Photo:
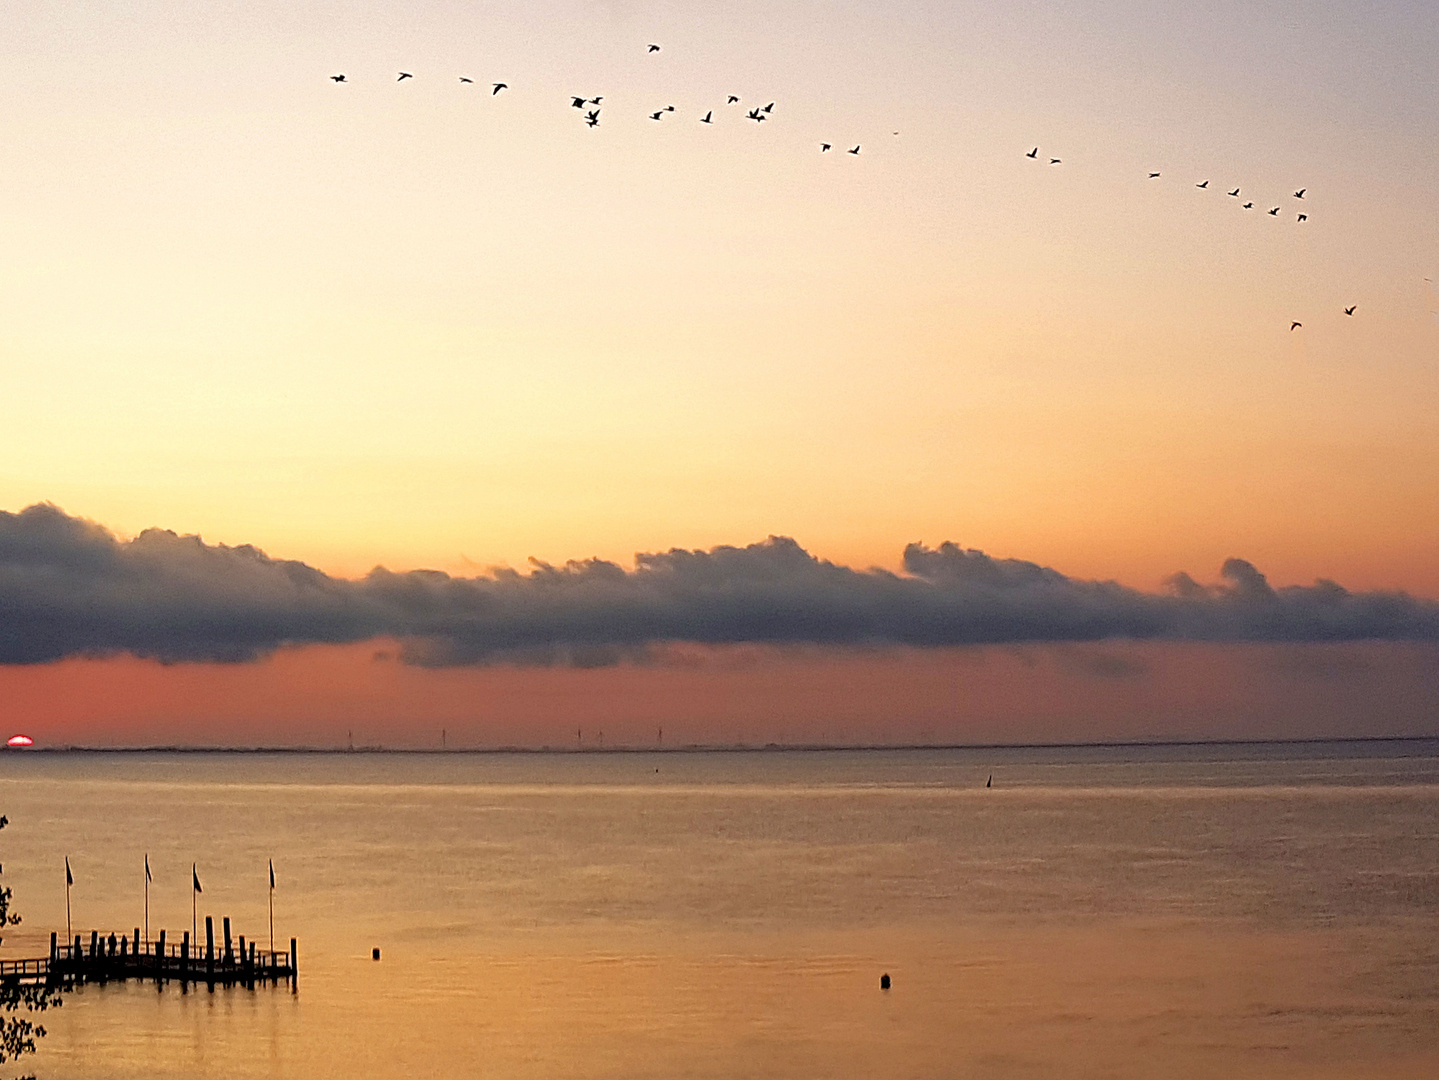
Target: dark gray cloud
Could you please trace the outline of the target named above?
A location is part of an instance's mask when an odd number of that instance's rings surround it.
[[[499,661],[600,666],[670,643],[928,647],[1029,642],[1079,642],[1118,639],[1296,642],[1439,639],[1439,604],[1400,593],[1352,593],[1327,580],[1308,587],[1273,588],[1253,565],[1235,558],[1224,563],[1219,585],[1204,586],[1184,573],[1170,579],[1166,593],[1146,593],[1109,582],[1079,580],[1030,562],[996,558],[949,543],[905,548],[902,573],[852,569],[813,557],[790,538],[776,537],[748,546],[637,555],[633,569],[597,559],[461,578],[434,571],[396,573],[380,568],[357,580],[337,579],[299,562],[273,559],[254,547],[207,545],[198,538],[152,528],[129,541],[47,504],[0,514],[0,663],[20,664],[121,653],[172,661],[246,661],[287,645],[397,638],[408,663],[441,666]]]

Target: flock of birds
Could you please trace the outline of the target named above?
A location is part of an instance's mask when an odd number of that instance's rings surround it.
[[[569,95],[570,106],[580,112],[585,126],[592,128],[600,126],[604,102],[603,95]],[[752,107],[746,112],[739,110],[741,116],[759,125],[772,117],[776,104],[772,101],[764,105]],[[1046,163],[1048,167],[1062,166],[1062,158],[1040,154],[1040,147],[1036,146],[1022,156],[1034,161]],[[647,114],[650,121],[659,122],[678,112],[674,105],[667,105]],[[509,83],[497,81],[489,84],[490,96],[494,97],[509,89]],[[713,107],[698,118],[698,122],[707,125],[714,124],[716,111]],[[1295,225],[1309,222],[1308,210],[1295,208]],[[728,93],[723,109],[741,105],[741,97]],[[1282,202],[1265,210],[1267,216],[1278,218],[1284,209]],[[1224,194],[1237,201],[1245,198],[1241,187],[1237,186]],[[1302,187],[1292,192],[1292,199],[1301,202],[1305,200],[1308,188]],[[828,153],[835,149],[835,144],[824,140],[818,144],[820,154]],[[345,73],[337,73],[328,76],[333,83],[340,84],[350,81]],[[1247,212],[1256,208],[1256,203],[1251,198],[1237,204]],[[412,72],[399,71],[396,82],[402,82],[416,78]],[[856,157],[861,154],[862,144],[857,143],[843,152]],[[1359,305],[1353,304],[1342,308],[1345,317],[1354,317]],[[1210,190],[1211,180],[1205,179],[1194,184],[1198,190]],[[645,52],[653,54],[662,52],[660,44],[649,43]],[[1162,171],[1149,171],[1146,176],[1149,181],[1162,179]],[[476,84],[473,78],[461,74],[457,82],[469,85]],[[1290,333],[1302,329],[1304,324],[1298,320],[1291,320]]]
[[[1302,224],[1309,220],[1309,214],[1303,210],[1295,210],[1295,224]],[[1036,161],[1046,160],[1040,156],[1040,148],[1036,146],[1023,156]],[[1244,197],[1240,186],[1225,192],[1225,196],[1238,200]],[[1308,191],[1308,187],[1302,187],[1292,193],[1293,200],[1303,201]],[[1267,216],[1278,217],[1283,210],[1283,204],[1270,207],[1266,212]],[[1358,309],[1358,304],[1343,307],[1343,314],[1347,317],[1353,317]],[[1208,178],[1194,184],[1198,190],[1209,190],[1211,182]],[[1146,176],[1147,180],[1156,180],[1162,177],[1162,171],[1149,171]],[[1302,329],[1304,324],[1297,320],[1291,320],[1290,333]],[[1245,210],[1255,209],[1255,202],[1251,199],[1238,204]],[[1057,166],[1062,164],[1062,159],[1055,157],[1047,157],[1047,165]]]
[[[604,97],[600,95],[593,96],[569,95],[571,107],[581,111],[584,124],[591,128],[600,126]],[[743,113],[744,118],[759,124],[771,118],[777,102],[771,101],[764,105],[752,108]],[[667,105],[647,115],[651,121],[662,121],[666,116],[677,112],[675,105]],[[490,96],[496,96],[510,87],[506,82],[490,83]],[[708,125],[715,123],[715,110],[711,109],[698,119],[700,123]],[[741,104],[741,98],[734,94],[727,94],[725,106],[730,107]],[[333,83],[346,83],[350,80],[344,72],[328,76]],[[412,72],[398,71],[396,81],[401,82],[416,78]],[[819,153],[827,153],[834,149],[834,143],[820,142]],[[850,155],[859,156],[863,145],[857,144],[844,151]],[[661,45],[650,43],[646,51],[651,54],[661,52]],[[458,83],[474,85],[475,79],[466,76],[458,76]]]

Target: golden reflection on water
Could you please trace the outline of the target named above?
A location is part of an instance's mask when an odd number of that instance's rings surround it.
[[[1306,750],[1233,760],[1008,760],[993,798],[977,790],[992,762],[971,754],[661,761],[633,756],[581,761],[172,759],[30,760],[0,776],[6,871],[28,922],[4,943],[7,956],[43,951],[46,930],[64,919],[52,864],[68,851],[77,868],[76,925],[132,926],[140,904],[134,869],[147,849],[157,870],[152,925],[189,926],[188,862],[197,857],[206,889],[199,913],[233,914],[237,931],[263,938],[265,859],[276,854],[278,936],[301,938],[299,993],[126,985],[84,987],[54,1016],[36,1070],[55,1077],[620,1077],[1432,1077],[1439,1074],[1439,770],[1429,751],[1403,756],[1317,758]],[[679,772],[671,786],[635,781],[654,766]]]

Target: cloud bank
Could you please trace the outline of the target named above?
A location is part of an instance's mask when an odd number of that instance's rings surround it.
[[[1351,592],[1325,579],[1307,587],[1272,588],[1255,566],[1237,558],[1225,562],[1220,585],[1204,586],[1186,574],[1175,574],[1164,593],[1147,593],[1111,582],[1079,580],[1025,560],[999,559],[949,543],[906,547],[902,573],[846,567],[813,557],[791,539],[776,536],[749,546],[639,554],[632,570],[598,558],[555,566],[534,560],[525,574],[504,568],[468,579],[428,570],[397,573],[379,567],[361,579],[338,579],[298,561],[273,559],[253,546],[206,545],[200,538],[153,528],[128,541],[51,505],[41,503],[17,513],[0,512],[0,664],[30,664],[124,653],[166,661],[253,661],[285,646],[396,638],[410,664],[446,666],[495,662],[607,665],[669,643],[929,647],[1118,639],[1247,642],[1439,641],[1439,604],[1400,593]]]

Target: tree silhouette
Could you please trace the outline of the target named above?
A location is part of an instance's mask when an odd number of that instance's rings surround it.
[[[34,1022],[30,1016],[61,1004],[61,988],[57,985],[37,984],[23,985],[17,980],[0,979],[0,1063],[15,1061],[36,1050],[36,1041],[46,1035],[45,1027]],[[0,885],[0,928],[20,924],[21,917],[11,911],[12,890],[7,886]],[[8,818],[0,814],[0,830],[8,825]]]

